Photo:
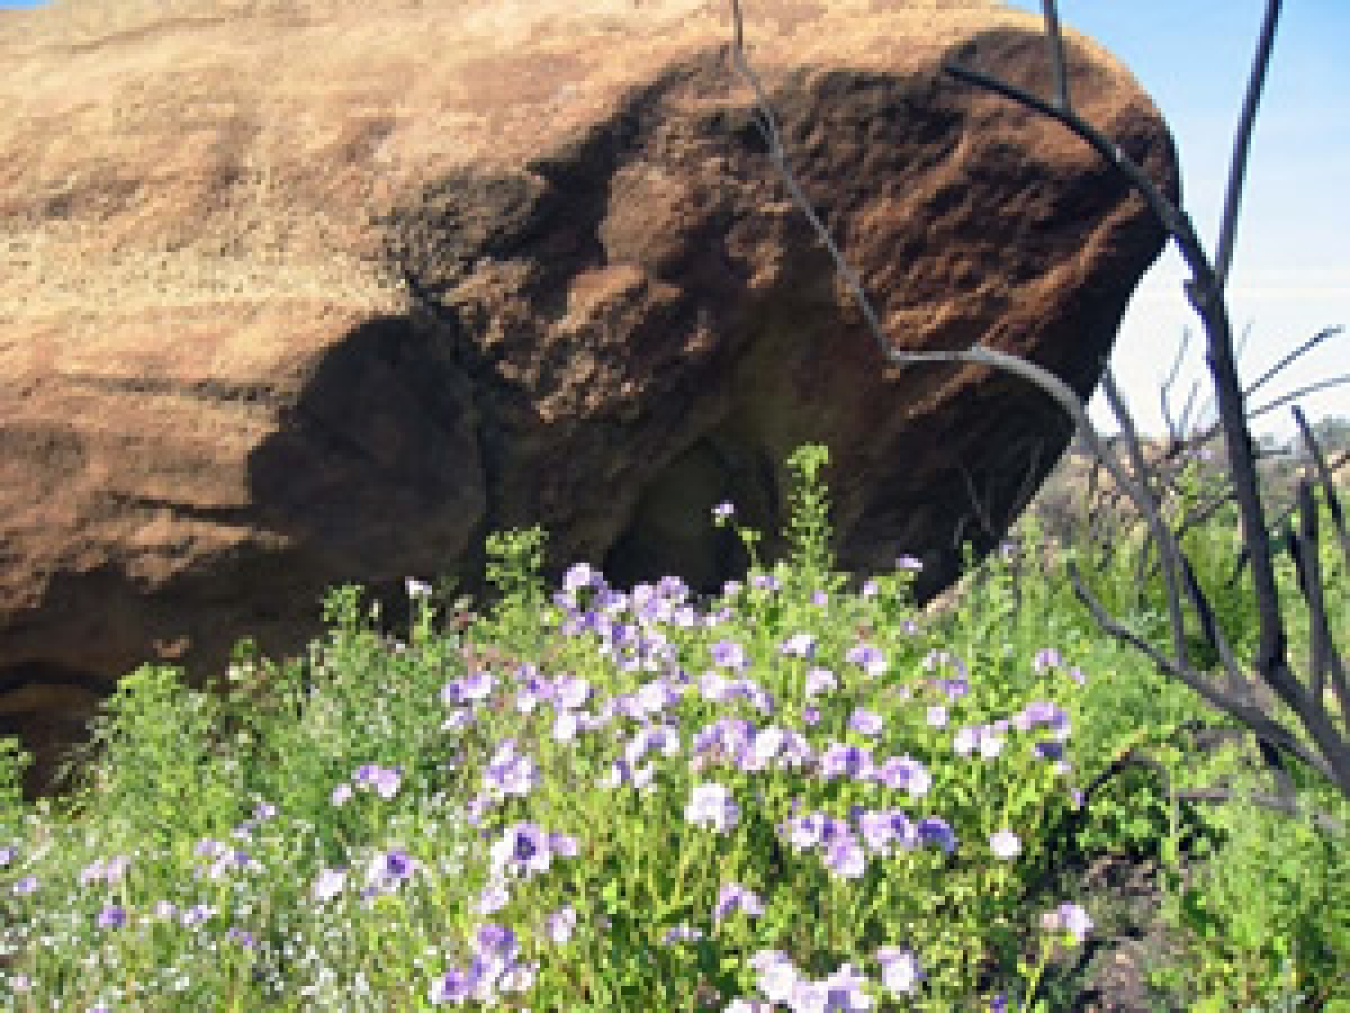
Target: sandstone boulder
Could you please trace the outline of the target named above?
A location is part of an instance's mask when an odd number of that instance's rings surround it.
[[[1047,400],[1021,382],[980,369],[886,367],[822,252],[773,173],[753,124],[751,96],[729,67],[727,4],[697,0],[361,0],[56,0],[49,8],[0,14],[0,729],[53,739],[57,721],[79,719],[125,670],[157,657],[218,673],[237,638],[252,634],[268,652],[293,652],[320,629],[320,594],[340,580],[392,589],[406,576],[474,571],[488,530],[537,522],[549,528],[555,565],[586,558],[624,582],[672,571],[709,586],[738,565],[733,550],[707,523],[709,506],[731,498],[750,521],[772,528],[783,517],[786,454],[805,440],[829,444],[841,562],[856,569],[889,567],[900,552],[925,558],[925,595],[952,581],[964,539],[987,549],[1062,451],[1070,430]],[[1070,134],[940,74],[951,54],[1044,93],[1048,84],[1035,18],[990,3],[750,0],[747,30],[803,183],[874,295],[896,345],[954,348],[978,340],[1034,358],[1090,392],[1132,289],[1164,241],[1142,205]],[[1170,190],[1177,184],[1172,148],[1161,118],[1128,72],[1091,41],[1073,39],[1071,84],[1081,110]]]

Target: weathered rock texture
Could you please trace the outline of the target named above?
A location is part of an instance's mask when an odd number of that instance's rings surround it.
[[[886,368],[825,256],[773,173],[751,119],[751,98],[726,61],[727,4],[700,0],[186,1],[59,0],[48,10],[0,12],[0,626],[0,718],[9,730],[80,717],[123,671],[154,657],[218,672],[236,638],[253,634],[267,651],[292,651],[318,631],[321,590],[340,580],[376,586],[473,566],[487,530],[538,521],[550,528],[555,563],[588,558],[627,580],[674,570],[703,585],[725,576],[735,557],[706,523],[710,505],[732,498],[752,522],[775,525],[785,501],[783,458],[803,440],[829,443],[841,562],[853,568],[888,567],[900,551],[924,556],[928,593],[954,577],[961,539],[987,547],[1064,447],[1069,428],[1044,398],[1020,382],[979,369]],[[1050,84],[1032,17],[971,3],[749,0],[747,30],[801,178],[873,294],[897,346],[944,349],[979,341],[1036,358],[1088,393],[1133,287],[1164,239],[1143,208],[1068,132],[940,75],[940,60],[953,55],[1043,93]],[[1176,186],[1172,149],[1159,115],[1127,72],[1092,42],[1073,43],[1071,89],[1082,110],[1170,190]]]

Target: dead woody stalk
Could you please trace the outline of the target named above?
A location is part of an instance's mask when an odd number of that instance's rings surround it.
[[[1076,592],[1103,631],[1145,653],[1163,673],[1179,680],[1253,733],[1277,785],[1279,797],[1257,796],[1248,799],[1287,812],[1298,812],[1282,754],[1296,756],[1350,797],[1350,743],[1344,731],[1350,712],[1350,691],[1343,661],[1333,641],[1318,561],[1317,490],[1327,501],[1349,566],[1350,541],[1330,473],[1302,415],[1296,415],[1312,458],[1320,464],[1316,486],[1306,477],[1299,485],[1297,528],[1286,517],[1283,539],[1297,566],[1300,590],[1309,611],[1312,645],[1306,679],[1291,670],[1286,629],[1276,585],[1273,540],[1260,490],[1244,392],[1240,384],[1224,288],[1231,259],[1249,143],[1281,6],[1279,0],[1268,2],[1234,146],[1217,254],[1211,262],[1188,218],[1119,147],[1076,113],[1069,92],[1063,38],[1053,0],[1043,1],[1046,48],[1053,75],[1053,97],[1045,99],[965,65],[948,61],[943,70],[954,79],[998,94],[1062,125],[1087,144],[1140,195],[1177,245],[1192,275],[1185,292],[1203,325],[1231,498],[1237,506],[1244,554],[1251,571],[1259,620],[1259,646],[1249,669],[1233,654],[1174,532],[1164,520],[1152,474],[1135,427],[1109,368],[1104,369],[1101,384],[1122,430],[1127,465],[1093,428],[1082,400],[1058,376],[1025,359],[980,345],[957,351],[901,351],[892,346],[856,271],[849,265],[790,168],[775,114],[763,85],[748,61],[740,1],[731,0],[734,35],[729,55],[736,70],[755,94],[755,121],[782,181],[826,248],[884,357],[893,364],[962,363],[1004,370],[1037,385],[1075,422],[1077,435],[1147,523],[1151,541],[1158,548],[1171,631],[1170,654],[1145,640],[1107,612],[1071,565],[1069,574]],[[1188,655],[1183,621],[1188,606],[1223,666],[1223,679],[1199,670]],[[1258,700],[1256,678],[1286,706],[1301,727],[1302,735]],[[1328,330],[1286,358],[1283,365],[1336,331]],[[1228,795],[1210,792],[1203,796],[1212,801]]]

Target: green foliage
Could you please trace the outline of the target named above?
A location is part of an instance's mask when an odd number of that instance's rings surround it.
[[[527,607],[540,601],[543,595],[541,575],[547,534],[538,525],[527,529],[493,533],[488,536],[486,543],[488,580],[500,593],[503,603],[514,606]]]
[[[540,526],[525,529],[491,533],[486,540],[487,565],[486,576],[498,595],[487,626],[491,639],[501,647],[515,651],[538,650],[539,614],[545,603],[545,589],[542,575],[547,534]]]
[[[6,828],[17,825],[17,819],[23,808],[23,784],[25,773],[32,763],[33,756],[22,748],[22,744],[16,737],[0,738],[0,833],[7,833]]]
[[[1292,818],[1239,800],[1215,809],[1211,817],[1222,830],[1225,846],[1169,897],[1164,914],[1188,942],[1179,959],[1160,973],[1160,978],[1189,998],[1195,1009],[1215,1010],[1265,1008],[1284,997],[1298,993],[1324,1001],[1336,997],[1350,1001],[1350,983],[1343,975],[1350,962],[1350,845],[1344,833],[1318,830],[1306,819]],[[1330,792],[1314,789],[1305,793],[1302,802],[1350,827],[1350,806]],[[1240,782],[1250,791],[1260,786],[1249,776]]]
[[[834,558],[831,546],[832,533],[828,491],[820,472],[829,464],[829,451],[825,446],[809,444],[801,447],[788,458],[787,465],[792,478],[790,497],[791,513],[786,535],[790,547],[789,570],[806,583],[813,584],[829,575],[834,570]]]
[[[123,678],[92,724],[89,774],[80,792],[87,804],[114,815],[130,838],[167,844],[182,833],[209,835],[223,831],[237,816],[241,786],[241,765],[219,734],[222,703],[216,696],[186,687],[181,670],[165,666],[145,666]],[[190,808],[183,805],[185,799],[193,800]]]
[[[515,1008],[674,1009],[696,996],[754,995],[753,953],[779,949],[815,979],[848,962],[874,978],[876,947],[896,944],[921,953],[925,979],[909,1000],[893,1000],[873,984],[878,1009],[981,1010],[1001,991],[1030,1009],[1068,1009],[1078,986],[1050,961],[1072,941],[1045,933],[1040,919],[1065,899],[1103,909],[1068,880],[1046,887],[1046,866],[1083,867],[1097,854],[1161,863],[1166,871],[1163,913],[1184,950],[1156,980],[1183,1009],[1292,1009],[1305,1000],[1335,1009],[1349,950],[1346,842],[1251,806],[1174,807],[1152,774],[1132,768],[1097,793],[1065,851],[1049,837],[1073,815],[1072,791],[1131,749],[1160,759],[1176,785],[1203,786],[1246,769],[1249,749],[1202,760],[1185,752],[1176,727],[1212,712],[1136,654],[1102,637],[1074,600],[1061,571],[1067,551],[1025,526],[1020,551],[997,553],[976,570],[950,616],[929,619],[911,608],[907,571],[880,577],[854,595],[833,565],[824,447],[794,454],[788,559],[713,602],[695,622],[660,609],[571,628],[544,591],[542,530],[495,534],[487,544],[493,608],[462,632],[436,629],[434,597],[418,587],[408,642],[393,641],[359,587],[336,587],[324,602],[330,632],[302,658],[276,664],[241,642],[218,693],[190,690],[174,669],[144,668],[125,679],[100,720],[82,791],[57,809],[22,806],[15,787],[23,763],[12,748],[0,753],[0,791],[14,850],[0,871],[0,929],[30,977],[46,1007],[211,1008],[427,1008],[430,981],[467,959],[469,941],[484,919],[511,926],[539,974]],[[801,731],[819,749],[841,742],[920,762],[932,783],[913,793],[785,768],[754,771],[714,761],[699,770],[649,751],[650,787],[606,783],[616,751],[641,727],[678,727],[682,751],[717,717]],[[780,827],[792,812],[850,813],[887,804],[949,821],[957,846],[900,848],[855,879],[831,874],[816,854],[785,846]],[[577,859],[555,858],[547,876],[518,884],[500,910],[476,911],[490,874],[487,845],[523,820],[579,840]],[[642,721],[622,716],[660,676],[712,672],[745,684],[720,703],[692,689]],[[521,706],[518,691],[584,679],[592,691],[583,713],[611,712],[605,731],[561,730],[557,702]],[[530,756],[541,776],[526,796],[508,796],[466,818],[466,802],[507,759],[504,742]],[[739,820],[722,833],[690,824],[685,809],[701,781],[723,783],[739,804]],[[358,878],[395,851],[423,870],[398,891],[362,898]],[[1039,753],[1048,731],[1017,727],[1022,709],[1039,701],[1065,710],[1062,761]],[[764,915],[709,918],[724,883],[736,881],[764,898]],[[539,920],[569,904],[579,919],[566,946],[545,940]],[[158,902],[214,911],[198,926],[154,921]],[[1346,807],[1302,771],[1308,803],[1350,822]],[[247,853],[248,868],[210,868],[213,840]],[[124,904],[145,932],[99,927],[109,903]],[[341,869],[356,882],[316,902],[316,877]],[[1134,579],[1124,570],[1097,575],[1117,601],[1128,602]],[[994,858],[991,835],[1011,828],[1021,841],[1016,860]],[[97,871],[116,853],[130,861],[124,879],[99,885]],[[976,729],[1001,741],[961,756],[957,734]],[[806,699],[807,672],[829,669],[838,685]],[[1222,546],[1232,518],[1216,517],[1202,536]],[[361,780],[373,769],[396,779],[387,795]],[[665,934],[685,925],[702,936],[672,943]],[[729,643],[745,653],[743,663],[716,660]],[[877,731],[858,731],[859,710],[881,722]],[[1128,623],[1150,623],[1147,605],[1123,616]],[[752,549],[760,533],[737,526]],[[1344,600],[1343,573],[1328,591]]]

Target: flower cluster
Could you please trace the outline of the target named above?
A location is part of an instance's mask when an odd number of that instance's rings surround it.
[[[473,955],[467,967],[451,969],[433,982],[429,997],[432,1005],[460,1004],[472,998],[494,1006],[500,995],[527,991],[532,985],[538,969],[537,964],[527,964],[520,960],[519,944],[513,932],[508,927],[486,922],[477,929],[472,945]]]
[[[796,1013],[814,1013],[827,1010],[848,1011],[866,1011],[874,1008],[875,1000],[867,989],[868,979],[847,963],[825,978],[813,981],[802,975],[786,954],[774,949],[757,952],[750,960],[751,966],[758,972],[757,985],[765,999],[736,999],[726,1007],[726,1013],[767,1013],[781,1005]],[[913,952],[892,946],[878,948],[875,955],[880,971],[881,984],[893,996],[911,995],[923,976]]]
[[[388,768],[373,764],[363,764],[353,773],[349,781],[340,782],[334,789],[331,795],[331,803],[335,806],[341,806],[351,798],[355,790],[373,790],[382,798],[386,800],[392,799],[397,793],[401,784],[402,777],[400,768]]]

